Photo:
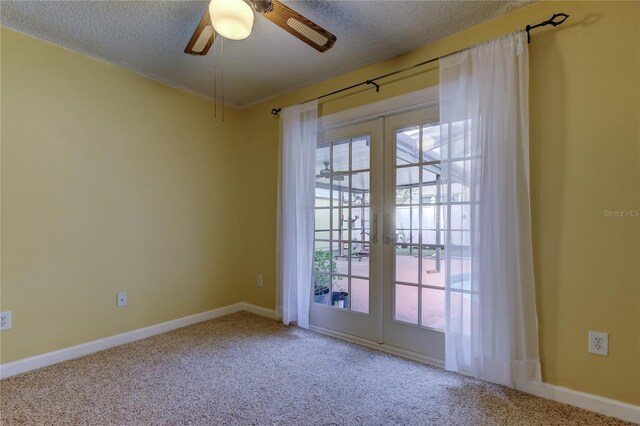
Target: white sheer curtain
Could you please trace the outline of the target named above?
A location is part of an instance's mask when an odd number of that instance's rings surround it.
[[[540,380],[540,374],[530,222],[528,119],[528,48],[525,33],[513,33],[440,60],[440,115],[443,143],[448,143],[448,149],[442,148],[443,180],[446,184],[448,201],[446,241],[447,268],[445,358],[445,369],[470,373],[481,379],[510,386],[516,383]]]
[[[317,141],[317,100],[303,104],[283,108],[281,115],[281,133],[278,192],[277,249],[278,278],[277,301],[277,312],[285,324],[296,322],[298,326],[309,328],[309,310],[313,272],[314,216],[315,166],[315,156]]]

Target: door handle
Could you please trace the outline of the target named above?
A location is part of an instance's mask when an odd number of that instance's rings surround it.
[[[390,244],[389,235],[389,215],[387,214],[384,215],[383,229],[384,237],[384,241],[386,244]]]
[[[392,244],[397,242],[399,238],[399,235],[396,233],[390,233],[386,235],[386,239],[388,244]]]

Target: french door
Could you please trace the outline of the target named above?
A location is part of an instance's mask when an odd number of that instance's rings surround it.
[[[386,117],[321,133],[316,154],[316,171],[314,279],[311,308],[311,324],[316,327],[357,337],[395,347],[437,360],[444,359],[444,347],[444,218],[439,150],[439,131],[437,107]]]
[[[385,122],[384,237],[384,305],[383,338],[385,344],[400,348],[438,360],[444,359],[444,286],[445,282],[444,255],[444,219],[440,158],[440,131],[437,108],[433,107],[386,118]]]
[[[314,279],[311,295],[310,320],[312,325],[378,342],[381,341],[381,292],[379,228],[379,207],[382,202],[382,170],[381,166],[382,150],[382,134],[380,126],[376,121],[320,133],[316,156]]]

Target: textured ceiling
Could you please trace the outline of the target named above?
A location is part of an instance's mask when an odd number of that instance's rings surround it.
[[[528,2],[524,0],[494,1],[282,1],[286,4],[335,34],[338,38],[335,46],[326,53],[319,53],[264,18],[256,16],[253,33],[243,41],[224,40],[224,56],[220,57],[220,37],[215,44],[217,64],[223,63],[225,102],[241,108],[275,96],[316,83],[372,63],[393,57],[489,19]],[[183,49],[207,7],[207,1],[4,1],[0,2],[0,13],[2,25],[118,65],[167,84],[213,98],[213,51],[204,57],[184,55]]]

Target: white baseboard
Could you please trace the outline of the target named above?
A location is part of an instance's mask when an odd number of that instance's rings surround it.
[[[441,360],[410,351],[384,344],[381,344],[374,341],[339,332],[314,325],[310,325],[309,329],[312,331],[347,341],[395,355],[423,363],[443,368],[445,363]]]
[[[162,323],[138,329],[93,341],[4,364],[0,365],[0,379],[2,379],[33,370],[77,358],[117,346],[129,343],[159,334],[240,311],[244,310],[252,313],[270,318],[275,318],[275,311],[245,303],[234,304]]]
[[[241,307],[241,310],[249,312],[254,314],[276,320],[276,310],[269,309],[254,305],[246,303],[240,303]]]
[[[204,321],[240,311],[246,311],[272,319],[276,319],[276,311],[242,302],[231,305],[146,327],[63,349],[0,365],[0,379],[10,377],[15,375],[87,355],[96,352],[132,342]],[[543,383],[517,384],[516,389],[527,393],[632,422],[640,424],[640,406],[633,405],[587,393],[573,390],[564,387]],[[310,329],[316,332],[431,365],[443,367],[443,361],[398,348],[312,325]]]
[[[583,392],[576,391],[564,387],[543,383],[528,383],[526,384],[519,384],[515,387],[523,392],[606,415],[635,423],[640,423],[640,407],[638,406]],[[310,330],[378,350],[439,367],[444,368],[444,361],[432,358],[420,354],[361,338],[327,329],[317,326],[311,325]]]
[[[640,424],[640,406],[634,405],[603,397],[583,392],[573,390],[568,388],[545,383],[527,383],[525,384],[517,384],[516,387],[520,391],[562,403],[574,406],[631,422]]]

